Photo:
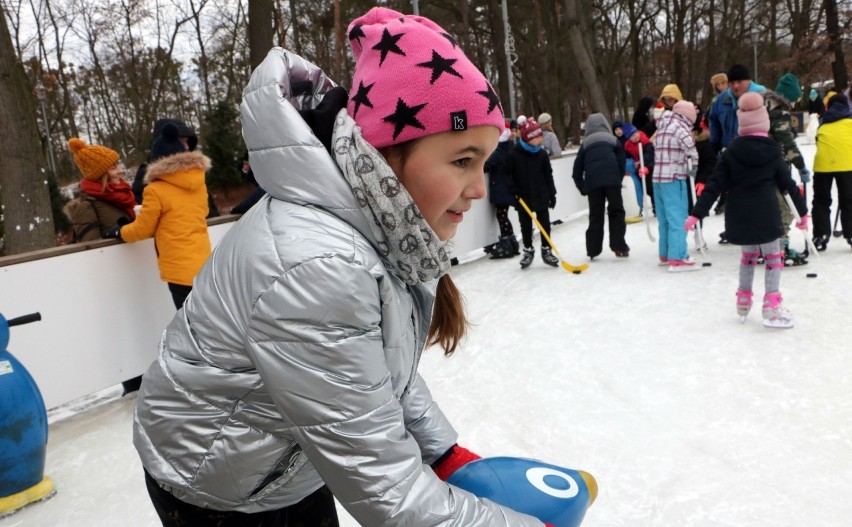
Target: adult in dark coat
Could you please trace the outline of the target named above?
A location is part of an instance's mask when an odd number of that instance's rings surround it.
[[[586,120],[585,137],[582,142],[573,166],[573,180],[581,194],[588,197],[589,207],[589,226],[586,231],[586,245],[587,255],[592,259],[602,252],[605,212],[609,217],[609,233],[610,247],[618,257],[627,257],[630,252],[625,240],[625,213],[621,192],[625,162],[625,150],[610,130],[610,125],[602,114],[594,113]]]
[[[154,124],[152,138],[152,144],[158,140],[162,135],[164,127],[168,124],[173,124],[178,128],[180,140],[183,142],[187,150],[191,152],[196,150],[198,143],[198,138],[193,128],[182,121],[176,119],[166,118],[156,120]],[[148,164],[143,163],[137,169],[132,186],[135,199],[137,204],[142,204],[143,195],[143,191],[145,187],[145,178]],[[220,214],[211,194],[208,189],[208,218],[216,217]],[[149,158],[149,163],[157,160],[153,158]]]
[[[650,97],[643,97],[639,101],[632,117],[632,125],[649,137],[653,136],[656,130],[656,126],[650,117],[650,113],[656,101]]]

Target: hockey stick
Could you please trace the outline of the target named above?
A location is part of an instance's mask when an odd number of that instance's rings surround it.
[[[653,214],[653,206],[649,207],[649,199],[646,187],[645,174],[640,174],[640,179],[642,184],[643,202],[643,212],[646,218],[645,222],[647,235],[652,243],[656,242],[656,239],[652,233],[650,225],[650,219]],[[640,169],[644,169],[645,165],[643,151],[643,146],[640,141],[638,149],[640,162]],[[644,170],[640,170],[640,172],[644,172]]]
[[[833,229],[833,236],[836,237],[840,237],[844,234],[843,233],[842,229],[838,231],[838,224],[840,217],[841,209],[840,211],[840,206],[838,203],[838,207],[836,212],[834,224]]]
[[[812,254],[814,254],[819,261],[820,256],[807,230],[802,230],[802,233],[805,239],[806,244]],[[785,193],[784,197],[797,223],[802,219],[792,200],[789,193]]]
[[[695,176],[692,175],[693,170],[693,162],[691,158],[687,158],[688,172],[688,186],[689,184],[692,199],[693,207],[694,208],[697,202],[697,196],[695,188]],[[696,230],[696,244],[703,258],[706,260],[706,243],[703,237],[701,222],[700,221],[695,224]]]
[[[546,239],[554,253],[559,259],[563,268],[575,274],[579,274],[585,270],[590,266],[588,264],[584,264],[577,266],[571,264],[562,258],[553,242],[534,214],[529,208],[522,198],[518,197],[516,198],[537,226],[542,236]]]

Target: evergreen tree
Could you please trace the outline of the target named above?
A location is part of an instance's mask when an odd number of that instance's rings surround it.
[[[243,142],[240,131],[239,115],[235,107],[229,101],[221,101],[205,114],[202,123],[201,138],[203,142],[203,152],[212,160],[212,166],[207,178],[208,187],[212,189],[220,189],[238,186],[244,183],[237,165],[241,157],[243,149]]]

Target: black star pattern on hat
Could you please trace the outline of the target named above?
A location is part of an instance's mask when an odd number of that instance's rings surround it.
[[[425,126],[416,118],[416,114],[426,106],[426,103],[410,107],[399,97],[397,105],[394,113],[382,118],[386,122],[394,123],[395,128],[393,137],[394,141],[406,126],[411,126],[425,130]]]
[[[400,33],[392,36],[386,28],[383,31],[382,37],[379,43],[375,45],[372,49],[381,51],[380,66],[386,58],[388,53],[391,52],[404,56],[407,54],[401,50],[397,45],[397,41],[404,36],[404,33]]]
[[[477,93],[483,96],[488,99],[489,103],[488,113],[490,114],[494,109],[494,108],[499,106],[502,113],[502,106],[497,95],[493,90],[492,86],[487,82],[487,90],[477,91]]]
[[[457,41],[450,34],[446,33],[438,33],[445,38],[452,44],[454,50],[457,46]]]
[[[353,117],[355,117],[362,104],[370,108],[374,108],[372,102],[369,100],[368,95],[375,83],[372,83],[364,87],[363,81],[359,81],[359,85],[358,90],[356,94],[352,99],[355,104],[354,106]]]
[[[359,46],[362,46],[360,39],[362,38],[366,38],[362,28],[364,24],[357,24],[349,33],[348,37],[350,41],[354,40],[358,42]]]
[[[459,59],[449,59],[442,57],[433,49],[432,52],[432,57],[430,61],[416,64],[418,66],[432,69],[432,74],[430,84],[432,84],[444,73],[448,73],[458,77],[459,79],[464,77],[454,69],[453,64]]]

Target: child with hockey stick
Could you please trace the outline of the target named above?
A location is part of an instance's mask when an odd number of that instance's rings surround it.
[[[493,88],[445,30],[428,19],[376,7],[349,25],[348,36],[356,64],[350,93],[335,84],[317,66],[281,48],[274,48],[254,71],[243,93],[242,124],[253,173],[267,194],[227,232],[205,264],[184,307],[164,331],[159,357],[146,372],[134,415],[134,444],[141,458],[149,494],[164,525],[336,527],[335,498],[363,526],[542,527],[542,521],[449,486],[444,480],[476,455],[456,444],[458,435],[432,397],[417,367],[425,346],[436,343],[448,354],[456,350],[468,326],[460,293],[451,280],[448,244],[475,200],[485,198],[484,163],[497,144],[505,120]]]
[[[795,227],[807,230],[807,207],[784,159],[779,144],[769,137],[769,116],[760,93],[748,92],[739,99],[737,114],[739,122],[738,136],[721,155],[710,179],[694,207],[693,214],[684,223],[685,230],[692,231],[699,220],[707,216],[710,208],[721,192],[728,192],[725,219],[725,228],[730,242],[742,246],[742,253],[736,304],[738,314],[744,322],[752,306],[752,285],[758,258],[761,252],[765,258],[765,290],[762,313],[764,327],[787,328],[794,326],[792,314],[783,307],[780,289],[780,278],[784,265],[780,239],[783,235],[778,201],[775,194],[775,188],[790,194],[801,218]]]
[[[589,225],[585,234],[587,255],[592,260],[602,252],[605,216],[609,217],[609,246],[617,257],[624,258],[629,257],[629,248],[625,240],[625,212],[621,191],[625,162],[625,150],[611,131],[609,124],[601,113],[593,113],[586,121],[585,134],[573,166],[573,179],[577,188],[582,195],[588,197],[589,209]]]
[[[681,227],[688,216],[688,184],[689,169],[688,160],[692,161],[693,171],[697,168],[698,155],[691,129],[696,119],[696,112],[693,102],[682,100],[674,104],[671,111],[663,114],[659,121],[658,128],[654,141],[655,149],[655,171],[653,177],[654,197],[659,225],[659,262],[673,272],[696,270],[695,261],[688,257],[686,234]]]
[[[556,189],[554,184],[552,167],[546,151],[542,148],[543,134],[541,127],[534,119],[521,116],[518,119],[519,131],[518,144],[508,152],[501,170],[503,180],[508,182],[513,195],[523,200],[533,213],[544,230],[540,235],[541,241],[541,253],[544,263],[553,267],[559,267],[559,258],[553,253],[548,238],[551,225],[549,211],[556,206]],[[518,212],[524,248],[520,263],[521,269],[527,269],[534,260],[533,235],[533,219],[518,202],[515,206]]]
[[[652,180],[654,168],[654,146],[645,132],[630,124],[624,124],[623,132],[626,139],[624,147],[629,157],[627,162],[632,164],[633,171],[628,169],[636,187],[637,199],[640,209],[640,216],[644,215],[644,201],[641,178],[645,178],[645,183],[646,190],[652,204],[652,214],[656,214],[656,210],[653,206],[653,195]],[[644,160],[644,168],[640,162]],[[640,156],[640,148],[642,151]]]

